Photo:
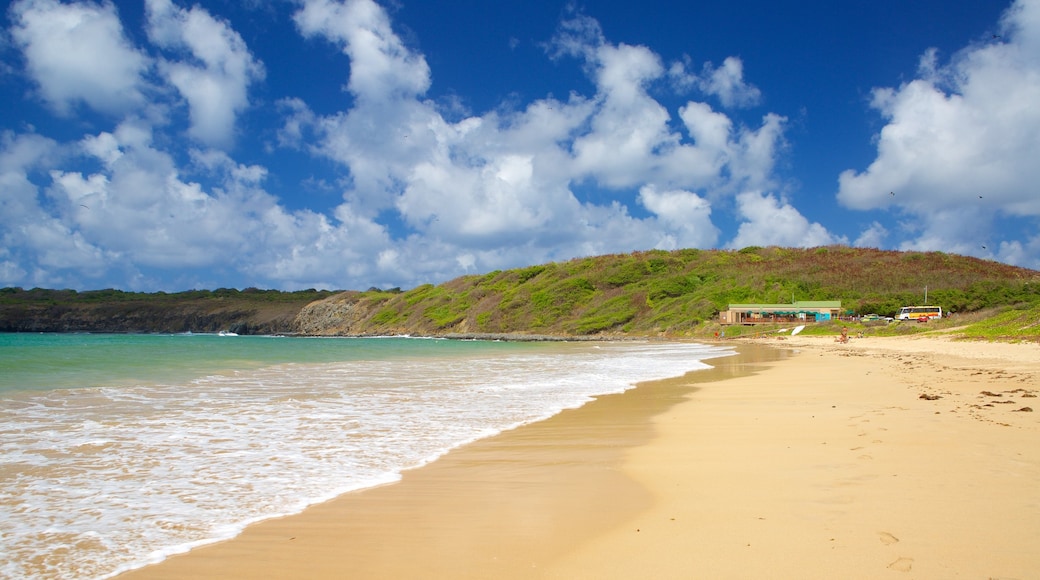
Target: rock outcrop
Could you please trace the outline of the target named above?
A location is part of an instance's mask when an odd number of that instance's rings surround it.
[[[336,335],[343,336],[360,334],[364,333],[363,322],[372,316],[371,307],[359,300],[358,292],[343,292],[322,300],[316,301],[304,306],[294,319],[293,326],[299,333],[307,335],[328,336]]]

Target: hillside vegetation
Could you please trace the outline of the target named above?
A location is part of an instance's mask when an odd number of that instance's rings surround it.
[[[921,304],[927,287],[928,302],[961,314],[989,308],[1040,304],[1040,272],[985,260],[937,252],[902,252],[834,246],[805,249],[747,247],[739,251],[701,250],[654,251],[594,257],[458,278],[440,285],[423,285],[405,292],[345,292],[306,307],[298,319],[300,330],[312,334],[446,334],[647,335],[696,336],[712,331],[718,313],[732,303],[789,303],[794,300],[839,300],[849,313],[894,315],[902,305]]]
[[[995,320],[975,331],[980,338],[1001,336],[1009,332],[1040,337],[1040,272],[990,261],[938,252],[903,252],[833,246],[805,249],[747,247],[738,251],[689,249],[601,256],[462,277],[439,285],[423,285],[409,290],[321,291],[282,292],[253,289],[144,294],[109,290],[90,291],[0,289],[0,331],[205,332],[228,330],[244,334],[376,335],[399,334],[426,335],[637,336],[711,336],[718,328],[717,313],[732,303],[789,303],[795,300],[840,300],[848,313],[894,315],[901,306],[923,303],[926,287],[928,302],[959,314],[943,327],[981,312],[997,313]],[[893,325],[889,329],[871,328],[872,332],[910,332],[914,325]],[[752,331],[732,326],[727,336]]]
[[[283,292],[250,288],[241,291],[236,289],[200,290],[176,293],[137,293],[110,289],[90,291],[2,288],[0,292],[0,332],[72,332],[81,331],[104,332],[160,332],[165,333],[230,331],[245,334],[269,334],[291,332],[295,327],[295,320],[302,308],[310,303],[331,296],[333,292],[310,290],[295,292]]]

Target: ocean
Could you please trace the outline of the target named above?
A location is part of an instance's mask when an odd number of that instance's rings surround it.
[[[577,407],[600,395],[621,392],[641,381],[672,377],[709,366],[703,360],[733,353],[726,349],[692,343],[658,342],[508,342],[403,338],[313,338],[210,335],[0,334],[0,578],[107,578],[201,545],[233,537],[252,522],[294,513],[347,492],[397,481],[403,471],[432,461],[455,447]]]

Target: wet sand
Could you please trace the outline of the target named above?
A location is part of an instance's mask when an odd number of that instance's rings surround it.
[[[684,578],[1040,578],[1040,403],[1040,348],[1036,345],[973,345],[937,339],[854,339],[848,343],[802,337],[734,342],[742,354],[708,361],[716,368],[599,399],[579,409],[463,447],[425,467],[407,472],[400,483],[346,495],[293,516],[256,524],[235,539],[195,550],[119,578]]]

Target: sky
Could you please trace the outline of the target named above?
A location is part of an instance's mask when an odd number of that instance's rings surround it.
[[[844,246],[957,253],[1040,270],[1040,0],[704,1],[374,0],[13,0],[3,12],[0,44],[0,287],[176,291],[207,288],[335,289],[408,288],[473,274],[580,257],[656,249]]]

